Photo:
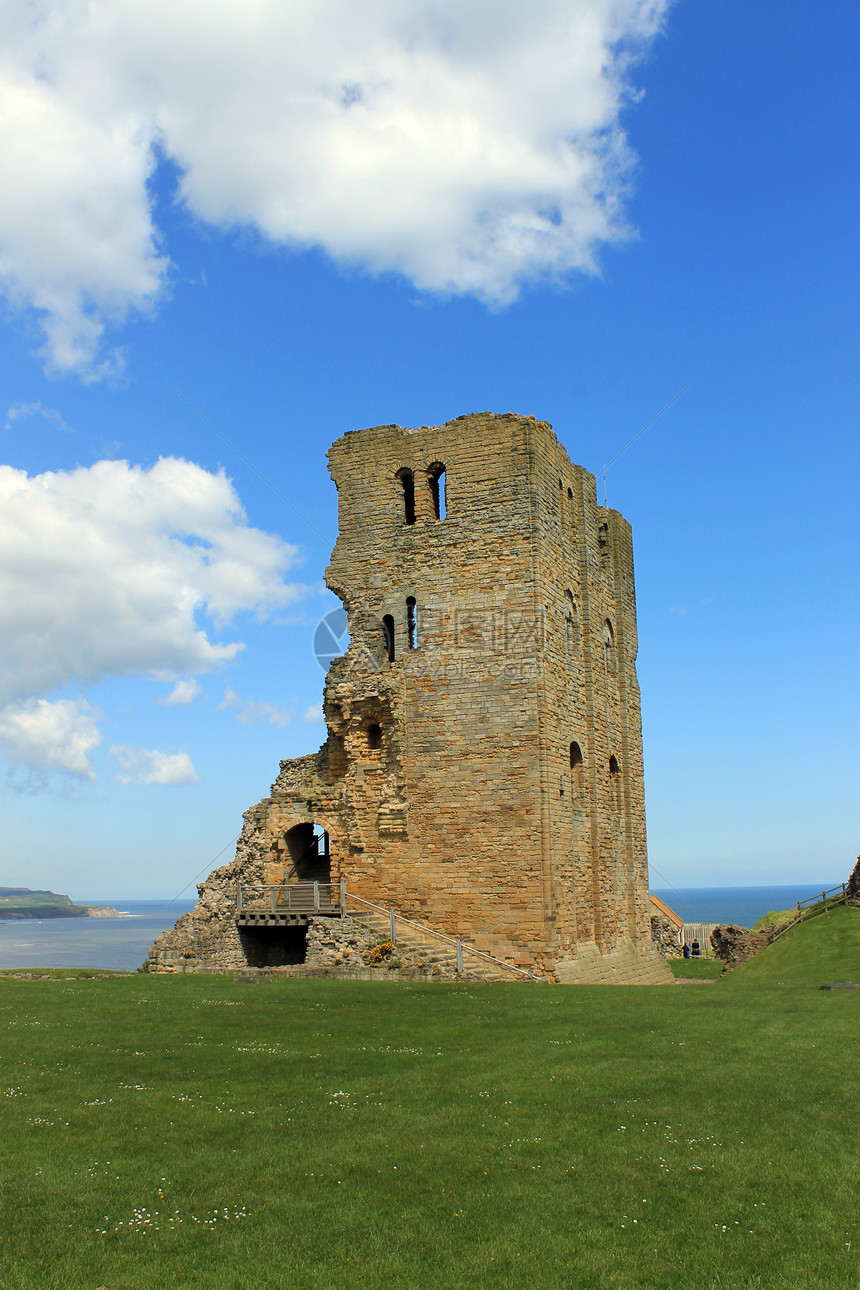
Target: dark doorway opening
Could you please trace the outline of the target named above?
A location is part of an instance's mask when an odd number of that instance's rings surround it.
[[[296,880],[300,882],[310,882],[317,881],[327,883],[331,881],[331,864],[329,835],[320,825],[312,823],[302,823],[287,831],[285,838],[288,852]]]
[[[307,926],[286,924],[278,927],[240,927],[239,932],[242,948],[249,967],[276,967],[305,964],[307,955]]]

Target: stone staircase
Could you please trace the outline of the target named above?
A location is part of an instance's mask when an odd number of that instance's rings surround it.
[[[478,981],[536,981],[534,974],[505,961],[482,952],[461,939],[449,937],[431,927],[405,918],[392,909],[386,909],[344,890],[344,915],[378,937],[388,939],[396,948],[397,956],[412,963],[438,968],[447,975],[455,974],[463,979]]]

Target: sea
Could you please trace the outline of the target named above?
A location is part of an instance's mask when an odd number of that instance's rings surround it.
[[[803,884],[772,886],[725,887],[663,889],[654,887],[650,891],[668,905],[687,923],[731,923],[750,928],[764,913],[787,910],[801,901],[839,884],[832,882],[824,886]]]
[[[161,931],[173,926],[177,919],[193,907],[193,902],[101,900],[81,903],[108,905],[120,910],[120,918],[87,918],[0,920],[0,969],[63,968],[94,968],[134,971],[144,962],[150,945]],[[721,923],[730,922],[750,928],[766,911],[786,909],[822,890],[821,885],[800,884],[777,886],[651,889],[687,922]]]
[[[193,908],[193,902],[183,900],[169,901],[114,900],[104,899],[89,901],[82,899],[78,903],[111,906],[119,911],[120,917],[93,918],[89,917],[0,920],[0,969],[61,968],[95,968],[134,971],[145,962],[150,945],[161,931],[173,926],[179,917]]]

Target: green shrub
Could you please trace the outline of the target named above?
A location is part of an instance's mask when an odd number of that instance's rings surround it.
[[[751,930],[755,932],[765,931],[780,924],[790,922],[797,914],[796,908],[782,911],[770,911],[761,916],[754,925]]]
[[[380,966],[392,959],[396,952],[396,948],[393,942],[387,939],[379,942],[365,955],[365,961],[372,966]]]

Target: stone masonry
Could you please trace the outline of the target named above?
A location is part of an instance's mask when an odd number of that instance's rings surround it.
[[[235,858],[201,885],[198,907],[152,947],[150,969],[169,968],[185,951],[196,965],[235,968],[247,961],[235,909],[235,885],[345,879],[348,890],[553,980],[614,980],[660,981],[670,980],[667,966],[651,947],[631,528],[618,512],[598,506],[594,476],[572,463],[548,424],[529,417],[480,413],[432,427],[381,426],[343,434],[329,452],[330,470],[339,494],[339,534],[325,578],[348,614],[350,648],[328,667],[323,700],[328,737],[318,753],[284,762],[269,795],[247,813]]]
[[[716,957],[724,962],[723,974],[726,974],[756,955],[771,943],[771,934],[769,930],[757,932],[741,926],[732,924],[722,924],[716,926],[711,934],[711,943]]]

